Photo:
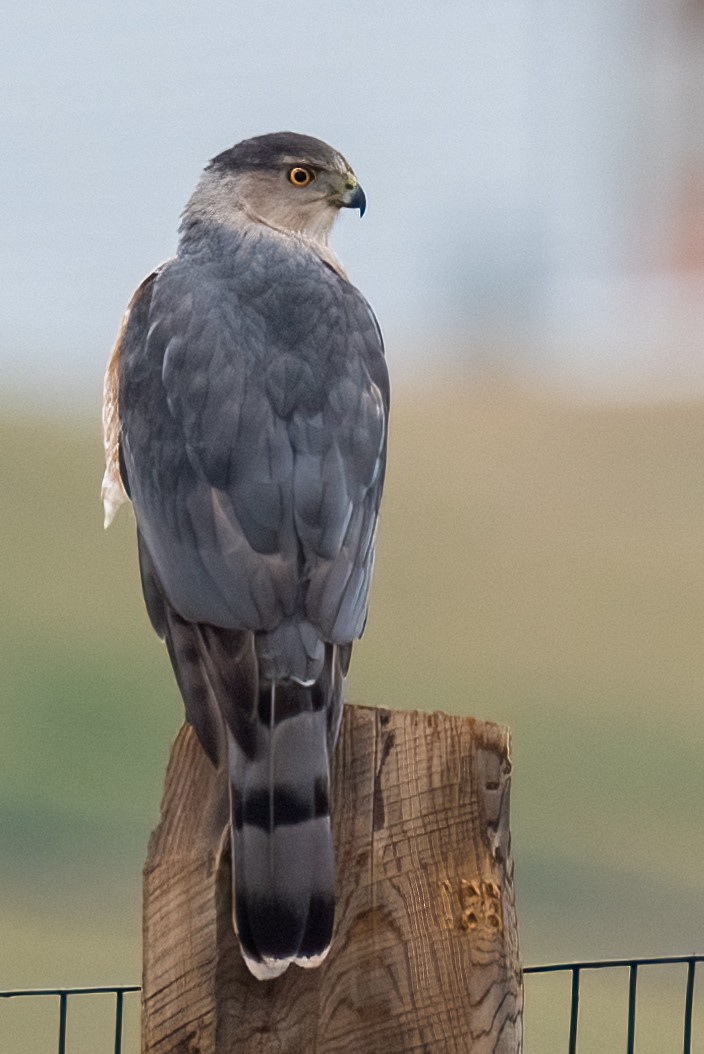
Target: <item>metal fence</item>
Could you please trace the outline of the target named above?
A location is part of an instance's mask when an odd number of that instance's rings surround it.
[[[694,1003],[694,989],[696,965],[704,960],[704,955],[692,955],[578,962],[524,967],[524,974],[571,973],[571,993],[567,1054],[576,1054],[579,1022],[580,983],[584,971],[597,971],[628,968],[629,974],[627,1035],[626,1054],[635,1054],[637,992],[639,969],[643,967],[676,964],[688,964],[683,1004],[683,1054],[692,1054],[692,1026]]]
[[[575,962],[524,967],[524,974],[571,973],[571,992],[567,1054],[577,1054],[579,1019],[580,985],[584,971],[602,971],[627,968],[629,972],[627,1035],[626,1054],[635,1054],[636,1019],[639,970],[644,967],[686,963],[687,969],[683,1005],[683,1054],[692,1054],[692,1027],[694,1004],[695,973],[697,964],[704,961],[704,955],[689,955],[646,958]],[[0,992],[0,1000],[27,997],[52,997],[58,1000],[58,1054],[67,1054],[66,1038],[69,997],[99,994],[115,994],[114,1054],[123,1054],[123,1007],[125,994],[141,991],[138,985],[98,987],[13,990]]]
[[[69,997],[102,994],[115,994],[114,1049],[114,1054],[123,1054],[123,1007],[125,994],[140,991],[140,986],[124,985],[122,986],[107,986],[43,989],[10,990],[0,992],[0,998],[6,999],[30,997],[51,997],[58,998],[58,1054],[67,1054],[66,1040]]]

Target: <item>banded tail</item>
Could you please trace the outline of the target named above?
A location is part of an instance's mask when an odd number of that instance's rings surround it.
[[[188,622],[176,613],[165,597],[146,546],[139,545],[142,582],[150,620],[166,643],[189,719],[214,765],[228,764],[233,884],[233,920],[247,967],[259,980],[278,977],[292,962],[304,967],[317,967],[329,950],[334,920],[335,870],[330,817],[330,761],[342,714],[342,686],[349,664],[351,646],[325,645],[322,667],[314,683],[267,679],[261,668],[271,670],[271,663],[259,655],[253,633]]]
[[[234,891],[234,923],[249,970],[260,979],[277,977],[293,962],[305,967],[317,966],[329,949],[334,919],[335,871],[330,815],[330,742],[326,701],[318,685],[303,686],[293,682],[275,682],[262,686],[254,727],[245,743],[228,730],[228,761],[231,803]]]
[[[351,649],[327,645],[318,679],[307,686],[292,680],[267,680],[261,671],[263,666],[253,635],[200,626],[200,633],[208,658],[208,670],[224,725],[230,796],[230,814],[233,874],[233,921],[248,968],[259,979],[273,978],[283,973],[292,962],[307,968],[318,965],[329,949],[334,921],[335,869],[330,816],[330,759],[338,731],[342,702],[342,684]]]

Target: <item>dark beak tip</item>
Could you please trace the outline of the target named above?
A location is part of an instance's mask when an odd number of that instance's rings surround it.
[[[352,194],[345,203],[345,208],[358,209],[360,214],[360,219],[364,215],[367,205],[366,197],[360,185],[357,185]]]

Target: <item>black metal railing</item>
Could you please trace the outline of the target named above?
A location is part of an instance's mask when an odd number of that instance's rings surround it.
[[[7,999],[25,997],[55,997],[59,1000],[58,1054],[66,1054],[66,1046],[68,1002],[70,996],[79,996],[102,994],[115,994],[114,1054],[122,1054],[123,1030],[123,1007],[125,994],[140,991],[140,986],[124,985],[122,986],[106,986],[42,989],[11,990],[0,992],[0,998]]]
[[[704,960],[704,956],[698,955],[643,958],[576,962],[524,967],[524,974],[571,973],[570,1023],[569,1027],[568,1054],[576,1054],[579,1020],[580,981],[584,971],[625,968],[629,969],[629,980],[626,1054],[635,1054],[637,987],[640,967],[680,964],[688,964],[684,1000],[683,1035],[683,1054],[692,1054],[692,1026],[694,1003],[694,988],[696,965]]]
[[[569,1016],[568,1054],[577,1054],[577,1045],[579,1022],[580,986],[583,972],[617,969],[629,969],[627,1039],[626,1054],[635,1054],[637,995],[639,970],[643,967],[686,963],[687,969],[684,999],[683,1032],[683,1054],[692,1054],[692,1029],[694,1002],[695,973],[697,964],[704,961],[704,955],[689,955],[577,962],[529,966],[524,968],[525,975],[556,973],[571,974],[571,992]],[[114,1054],[123,1054],[123,1007],[125,994],[141,991],[138,985],[111,986],[0,991],[0,998],[7,999],[25,997],[53,997],[59,1000],[58,1054],[67,1054],[66,1038],[69,997],[99,994],[115,994],[114,1043]]]

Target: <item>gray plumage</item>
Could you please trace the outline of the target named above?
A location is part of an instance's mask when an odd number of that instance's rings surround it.
[[[121,482],[133,503],[137,520],[142,583],[151,622],[165,640],[189,718],[212,761],[228,765],[231,789],[235,922],[248,966],[259,977],[277,976],[291,962],[315,966],[330,945],[334,894],[334,872],[329,813],[329,763],[338,728],[351,644],[364,630],[374,555],[375,531],[385,469],[388,383],[379,328],[369,307],[327,247],[327,234],[340,206],[364,208],[364,196],[346,160],[322,142],[290,132],[246,141],[212,159],[183,216],[178,255],[147,278],[134,297],[106,380],[106,506],[110,512]]]

